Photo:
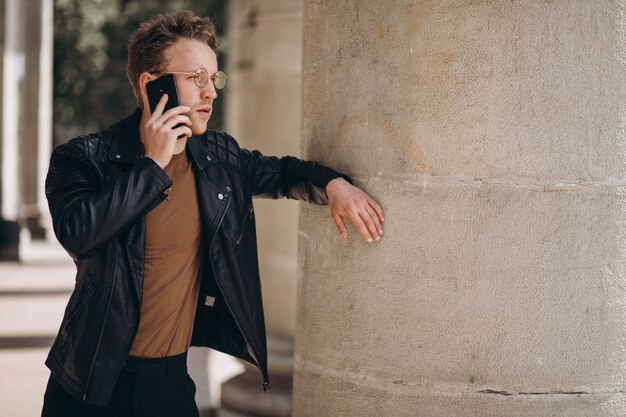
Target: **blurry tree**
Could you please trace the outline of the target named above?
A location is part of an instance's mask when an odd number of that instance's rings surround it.
[[[190,10],[197,14],[210,17],[216,26],[217,34],[221,44],[218,58],[222,67],[225,61],[223,51],[225,44],[227,0],[54,0],[54,143],[58,144],[78,134],[103,128],[130,113],[136,106],[136,101],[126,76],[127,44],[129,37],[142,21],[156,14],[181,10]],[[217,100],[209,125],[210,129],[220,129],[222,122],[222,100]]]

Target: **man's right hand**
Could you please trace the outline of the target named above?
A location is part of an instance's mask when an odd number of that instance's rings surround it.
[[[167,94],[164,94],[145,124],[140,124],[140,134],[145,150],[145,156],[154,160],[161,168],[165,168],[169,163],[174,153],[178,137],[182,135],[188,137],[192,137],[191,125],[191,121],[184,113],[189,112],[190,108],[186,106],[177,106],[163,113],[163,110],[167,102],[168,98]],[[183,125],[175,128],[178,124]]]

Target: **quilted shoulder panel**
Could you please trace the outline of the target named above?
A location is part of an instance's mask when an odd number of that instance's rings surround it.
[[[112,138],[112,132],[110,128],[102,131],[98,132],[80,135],[59,146],[53,152],[62,159],[70,158],[68,159],[80,158],[85,165],[92,165],[101,175],[102,165],[108,159]]]
[[[240,151],[240,146],[234,138],[226,133],[221,131],[210,131],[207,135],[209,150],[221,161],[231,165],[241,170]]]

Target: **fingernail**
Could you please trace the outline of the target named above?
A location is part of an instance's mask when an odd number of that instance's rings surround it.
[[[367,239],[368,244],[369,243],[372,243],[372,238],[371,237]]]
[[[377,236],[375,240],[378,241],[380,240],[380,237]]]

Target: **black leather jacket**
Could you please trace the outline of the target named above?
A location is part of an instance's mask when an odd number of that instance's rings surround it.
[[[145,215],[167,197],[172,181],[153,160],[141,156],[138,128],[141,113],[137,112],[101,132],[76,138],[54,149],[46,182],[46,192],[56,237],[75,261],[77,269],[75,288],[67,305],[61,326],[46,362],[56,380],[72,395],[88,403],[106,405],[124,365],[138,328],[144,271]],[[264,389],[269,385],[265,329],[258,266],[255,225],[252,195],[273,198],[288,197],[320,204],[326,204],[325,186],[332,179],[343,175],[321,165],[291,157],[267,157],[258,152],[241,149],[233,138],[224,132],[210,132],[190,138],[186,148],[195,172],[203,232],[204,269],[191,345],[210,347],[251,362],[261,370]],[[212,307],[205,305],[206,296],[216,298]]]

